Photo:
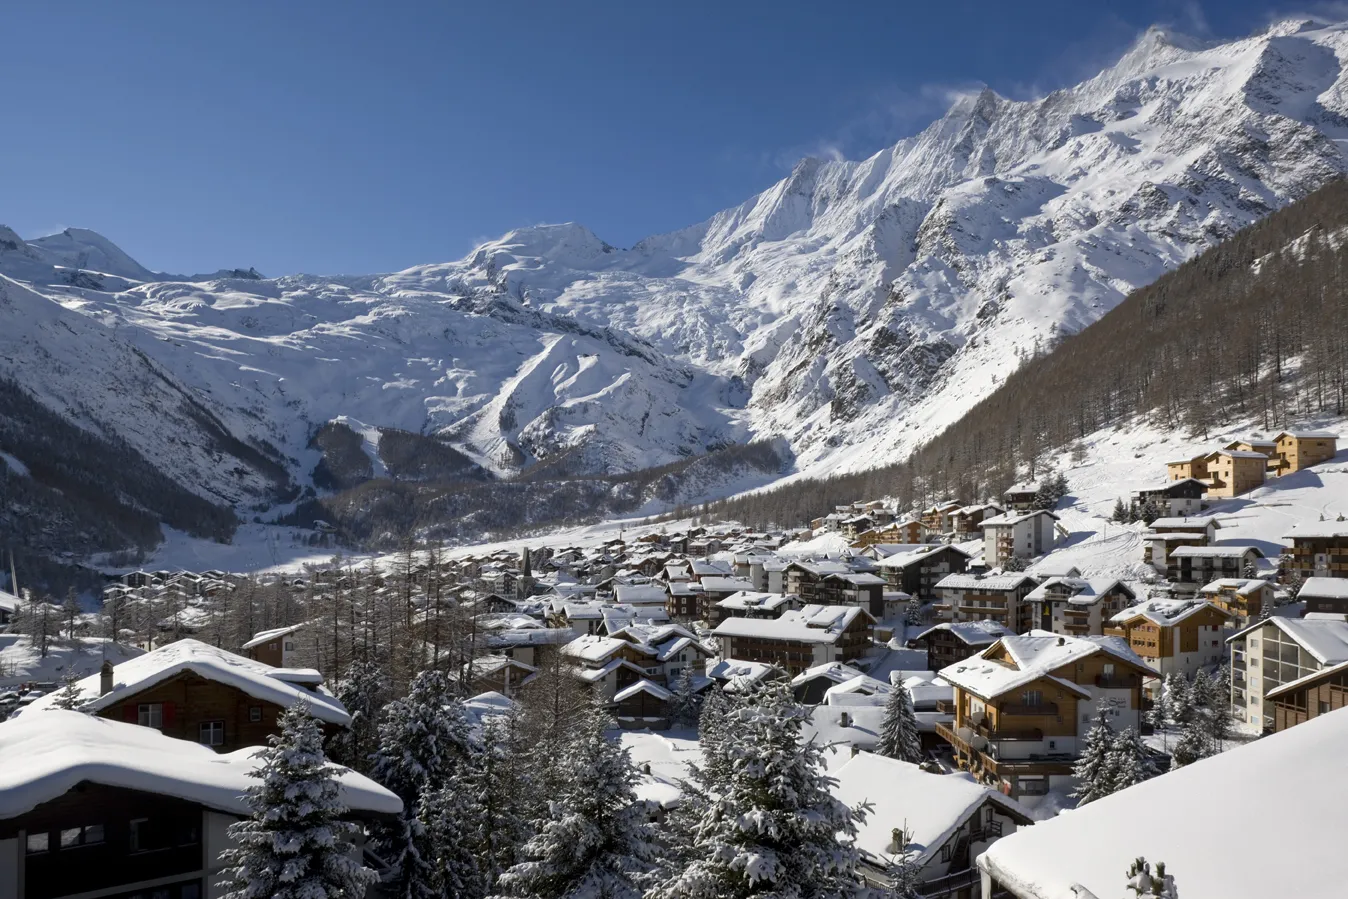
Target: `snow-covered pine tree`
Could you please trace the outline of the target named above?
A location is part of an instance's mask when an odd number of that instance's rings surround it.
[[[1113,753],[1115,734],[1110,723],[1107,709],[1102,707],[1098,710],[1095,723],[1087,735],[1081,756],[1072,771],[1078,785],[1071,795],[1078,800],[1079,807],[1113,792],[1116,776],[1113,766],[1114,758]]]
[[[1173,701],[1171,693],[1174,675],[1170,672],[1163,681],[1161,689],[1155,699],[1152,707],[1147,713],[1148,723],[1157,731],[1163,731],[1173,718]]]
[[[380,713],[389,699],[387,678],[377,664],[369,660],[356,660],[349,665],[337,684],[337,696],[351,715],[351,726],[333,740],[335,754],[339,761],[363,773],[369,773],[372,756],[378,748]]]
[[[1166,691],[1170,697],[1170,716],[1173,723],[1182,726],[1193,720],[1196,714],[1196,708],[1194,692],[1190,683],[1184,676],[1172,673],[1168,675]]]
[[[408,696],[388,704],[379,730],[380,744],[372,760],[372,776],[402,798],[405,807],[398,820],[379,829],[377,841],[398,874],[390,892],[400,899],[432,899],[439,894],[439,879],[434,867],[435,847],[428,841],[432,838],[418,814],[423,810],[421,799],[426,791],[448,782],[467,764],[471,749],[470,734],[460,706],[450,693],[443,673],[425,670],[413,679]]]
[[[1210,755],[1209,738],[1205,721],[1200,716],[1196,716],[1185,725],[1172,753],[1172,769],[1185,766]]]
[[[1164,862],[1158,862],[1154,874],[1150,865],[1144,858],[1138,857],[1127,872],[1128,881],[1125,887],[1135,899],[1179,899],[1173,876],[1167,874]]]
[[[730,705],[730,699],[716,683],[707,689],[699,714],[698,723],[699,740],[703,743],[713,743],[718,739],[719,731]]]
[[[468,770],[466,789],[471,793],[476,812],[475,828],[470,841],[480,854],[485,881],[490,887],[502,871],[514,864],[518,850],[529,836],[531,786],[524,764],[517,715],[513,713],[506,716],[489,718],[483,726],[479,747]]]
[[[227,831],[238,847],[222,851],[220,858],[227,865],[221,885],[229,890],[225,899],[359,899],[378,877],[358,862],[352,848],[357,826],[342,820],[335,771],[323,754],[321,728],[304,703],[297,703],[280,716],[280,732],[268,738],[268,747],[258,752],[262,764],[251,774],[262,782],[246,792],[252,816],[231,825]]]
[[[687,671],[675,680],[669,705],[671,724],[680,727],[694,727],[698,722],[700,707],[700,699],[696,691],[692,671]]]
[[[488,891],[488,872],[484,871],[484,858],[480,855],[475,833],[478,811],[467,777],[455,775],[423,793],[414,820],[421,826],[425,839],[418,842],[418,848],[423,845],[435,891],[429,895],[457,899],[481,899]]]
[[[563,743],[557,771],[563,774],[549,800],[548,816],[535,824],[535,834],[521,848],[518,861],[497,878],[498,896],[514,899],[640,899],[655,864],[656,847],[646,819],[647,808],[635,798],[636,772],[627,750],[606,736],[614,721],[596,698],[581,711],[568,740]]]
[[[1001,567],[1004,572],[1018,572],[1025,571],[1028,566],[1025,560],[1018,556],[1012,555],[1003,561]]]
[[[1123,499],[1120,496],[1116,501],[1111,517],[1111,520],[1118,523],[1127,523],[1129,516],[1129,510]]]
[[[915,597],[909,599],[905,607],[904,621],[905,627],[919,627],[922,623],[922,611],[921,602]]]
[[[877,754],[915,764],[920,763],[924,758],[917,721],[909,692],[902,683],[896,683],[892,687],[886,703],[885,713],[876,749]]]
[[[662,879],[649,895],[655,899],[741,899],[752,896],[843,897],[858,895],[858,852],[852,841],[864,811],[846,807],[830,794],[831,779],[823,772],[822,747],[801,737],[808,711],[793,699],[787,686],[774,683],[756,691],[749,701],[737,704],[728,714],[720,738],[728,766],[718,790],[699,806],[685,866]]]
[[[62,679],[63,687],[54,694],[51,708],[70,711],[79,711],[84,703],[82,693],[78,686],[79,678],[73,670],[67,670]]]
[[[891,858],[887,869],[888,889],[878,893],[884,899],[922,899],[922,889],[923,883],[920,877],[920,869],[915,860],[915,853],[905,850]]]
[[[1114,779],[1109,792],[1116,792],[1153,777],[1158,773],[1148,754],[1139,734],[1134,728],[1130,727],[1125,729],[1115,737],[1110,753],[1109,766]]]

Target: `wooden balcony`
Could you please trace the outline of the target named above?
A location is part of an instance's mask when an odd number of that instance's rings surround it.
[[[1000,714],[1004,716],[1017,716],[1056,717],[1059,713],[1058,704],[1051,702],[1044,702],[1036,704],[1002,704],[999,708]]]
[[[1114,675],[1099,675],[1093,680],[1096,686],[1103,689],[1135,689],[1141,686],[1142,678],[1136,674],[1116,674]]]

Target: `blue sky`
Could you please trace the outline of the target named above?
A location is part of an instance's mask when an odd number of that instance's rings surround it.
[[[901,0],[675,2],[371,3],[236,0],[213,4],[79,2],[29,3],[7,8],[0,220],[29,238],[73,225],[101,231],[150,268],[181,273],[252,264],[265,273],[386,271],[460,257],[479,240],[542,221],[580,221],[617,246],[694,223],[771,185],[803,154],[860,157],[919,129],[942,112],[951,93],[983,82],[1010,97],[1027,98],[1084,78],[1118,57],[1147,25],[1160,22],[1199,36],[1239,36],[1261,27],[1280,10],[1244,0],[1131,0],[908,3]]]

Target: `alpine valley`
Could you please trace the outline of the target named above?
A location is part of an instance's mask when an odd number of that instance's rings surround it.
[[[1024,360],[1098,319],[1130,292],[1254,221],[1342,175],[1348,167],[1348,26],[1289,20],[1247,39],[1217,45],[1152,28],[1112,67],[1080,85],[1025,103],[984,91],[964,96],[924,131],[861,161],[803,160],[776,186],[699,224],[618,249],[577,223],[523,228],[480,246],[463,259],[387,274],[264,278],[250,268],[183,277],[148,271],[99,234],[76,229],[30,241],[0,228],[0,419],[0,485],[12,498],[0,515],[0,536],[23,534],[34,549],[75,546],[98,552],[154,543],[158,521],[211,537],[230,531],[202,509],[267,521],[304,514],[304,501],[380,481],[524,490],[521,484],[594,484],[588,497],[607,511],[653,511],[805,474],[853,471],[899,460],[958,418]],[[126,519],[109,529],[80,498],[92,479]],[[461,487],[442,490],[440,512],[463,516]],[[734,448],[757,442],[764,451],[736,455]]]

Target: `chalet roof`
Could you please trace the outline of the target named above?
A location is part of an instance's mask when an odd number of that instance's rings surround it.
[[[958,830],[988,804],[994,805],[1022,825],[1031,823],[1030,813],[1015,801],[962,775],[932,774],[913,764],[863,751],[849,760],[834,773],[833,796],[849,807],[872,801],[877,797],[902,797],[902,802],[877,802],[858,828],[856,845],[865,861],[878,865],[887,865],[894,855],[891,849],[895,829],[906,830],[910,836],[909,849],[916,854],[913,860],[919,866],[926,864]]]
[[[1272,588],[1273,586],[1269,581],[1261,579],[1231,578],[1221,578],[1213,581],[1201,588],[1199,592],[1210,594],[1217,594],[1224,590],[1234,590],[1238,595],[1265,588]]]
[[[282,636],[294,633],[304,627],[304,622],[296,624],[258,632],[247,642],[243,644],[242,649],[250,649]]]
[[[258,781],[250,775],[262,765],[254,746],[223,755],[194,742],[167,737],[154,729],[70,711],[50,709],[40,714],[27,714],[0,726],[0,819],[14,818],[62,795],[84,782],[171,796],[240,817],[251,813],[244,793]],[[394,815],[402,810],[402,802],[392,793],[365,776],[336,765],[340,804],[352,810]]]
[[[663,701],[667,701],[672,697],[672,693],[667,689],[643,677],[623,690],[617,692],[614,696],[614,701],[622,701],[643,692]]]
[[[1036,581],[1031,575],[1020,573],[993,575],[985,575],[958,573],[945,576],[934,586],[938,589],[981,590],[996,592],[1013,591],[1020,588],[1027,582],[1032,584]]]
[[[860,616],[870,617],[866,611],[856,606],[807,605],[800,610],[788,610],[776,619],[730,618],[720,623],[712,633],[717,636],[773,639],[809,643],[835,643],[849,626]]]
[[[896,553],[879,560],[878,566],[884,568],[905,568],[912,564],[916,564],[940,552],[951,551],[961,554],[967,558],[971,557],[970,553],[956,546],[948,544],[919,544],[914,548]]]
[[[597,635],[583,635],[562,646],[559,650],[563,655],[593,664],[605,662],[624,648],[639,648],[635,644],[619,638],[602,636]]]
[[[1348,660],[1348,617],[1338,616],[1295,618],[1274,615],[1266,619],[1255,622],[1229,636],[1225,641],[1229,644],[1255,630],[1268,626],[1276,627],[1313,656],[1322,664],[1335,664]]]
[[[1039,679],[1062,667],[1099,652],[1103,652],[1142,671],[1147,671],[1145,664],[1121,638],[1106,636],[1071,637],[1034,629],[1029,634],[1005,637],[979,655],[948,666],[940,671],[941,678],[986,699],[992,699]],[[1013,665],[984,657],[999,645],[1004,646],[1011,658]],[[1083,687],[1054,677],[1061,686],[1083,694]]]
[[[183,639],[115,665],[113,672],[114,688],[105,695],[100,692],[101,676],[98,672],[75,683],[85,711],[94,712],[115,706],[125,699],[185,672],[190,672],[208,680],[234,687],[249,696],[285,708],[301,700],[307,703],[312,714],[324,722],[344,726],[350,725],[350,715],[339,700],[323,688],[311,689],[287,681],[275,674],[284,671],[193,639]],[[24,714],[33,714],[54,709],[55,693],[37,699],[24,710]]]
[[[1044,515],[1056,521],[1060,520],[1059,516],[1049,511],[1040,509],[1024,512],[1010,512],[990,518],[983,519],[982,524],[985,529],[991,527],[1007,527],[1019,524],[1040,515]]]
[[[767,609],[771,610],[798,599],[794,594],[779,594],[749,591],[740,591],[716,602],[716,607],[726,609],[749,610]]]
[[[800,686],[816,679],[823,678],[835,684],[841,684],[865,673],[859,669],[840,662],[830,662],[809,668],[792,678],[791,682],[792,686]]]
[[[1291,437],[1295,439],[1332,439],[1337,440],[1338,435],[1328,431],[1320,430],[1310,430],[1308,431],[1285,431],[1277,435],[1277,439],[1280,440],[1284,437]]]
[[[962,622],[947,622],[936,625],[924,631],[915,638],[920,640],[938,631],[947,631],[966,644],[972,646],[988,646],[1007,636],[1014,635],[1014,631],[999,623],[991,620],[981,620]]]
[[[856,586],[869,586],[882,585],[886,583],[884,578],[868,572],[829,573],[824,580],[841,580]]]
[[[1118,579],[1105,577],[1090,578],[1074,577],[1050,577],[1029,593],[1026,598],[1030,600],[1047,600],[1055,587],[1064,588],[1069,594],[1068,603],[1075,605],[1093,605],[1110,592],[1118,588],[1131,597],[1135,597],[1135,593]]]
[[[1003,496],[1011,494],[1018,494],[1037,493],[1039,489],[1039,483],[1036,481],[1031,481],[1015,484],[1005,490]]]
[[[1300,523],[1292,526],[1284,536],[1286,540],[1307,539],[1335,539],[1348,537],[1348,521],[1325,521]]]
[[[1188,599],[1151,599],[1112,615],[1111,622],[1124,622],[1142,618],[1164,627],[1172,626],[1206,609],[1212,609],[1227,617],[1232,617],[1230,613],[1223,610],[1206,600]]]
[[[1225,448],[1229,449],[1233,449],[1241,444],[1245,444],[1251,446],[1260,446],[1264,447],[1275,448],[1277,444],[1277,440],[1251,439],[1240,439],[1227,444]]]
[[[625,604],[665,603],[667,599],[667,591],[663,585],[645,584],[620,584],[615,586],[614,591],[617,602]]]
[[[1221,524],[1215,515],[1206,516],[1189,516],[1161,517],[1154,520],[1150,525],[1151,529],[1167,528],[1190,529],[1204,531],[1209,527],[1220,528]]]
[[[752,582],[743,578],[723,576],[715,576],[711,577],[702,577],[701,584],[704,592],[733,592],[752,591],[754,586]]]
[[[706,675],[710,678],[726,682],[724,689],[728,692],[734,692],[765,681],[781,673],[781,669],[773,665],[765,663],[732,659],[722,659],[706,667]]]
[[[1171,558],[1200,557],[1239,558],[1252,551],[1260,558],[1264,557],[1263,553],[1258,547],[1251,545],[1211,545],[1209,546],[1182,546],[1175,549],[1170,553]]]
[[[1323,599],[1348,599],[1348,578],[1318,577],[1310,577],[1305,580],[1297,595],[1298,599],[1318,598]]]
[[[1263,461],[1268,461],[1266,454],[1254,451],[1224,449],[1220,449],[1208,454],[1207,458],[1211,458],[1215,456],[1228,456],[1233,458],[1256,459]]]
[[[1348,712],[1336,711],[1138,784],[1000,839],[977,858],[977,866],[1020,899],[1058,899],[1090,895],[1109,897],[1125,895],[1123,874],[1138,856],[1166,863],[1184,899],[1226,899],[1265,896],[1335,899],[1343,895],[1342,834],[1343,809],[1348,806],[1348,779],[1343,778],[1343,747],[1348,740]],[[1294,808],[1296,812],[1296,864],[1252,864],[1249,843],[1231,839],[1232,822],[1275,819]]]

